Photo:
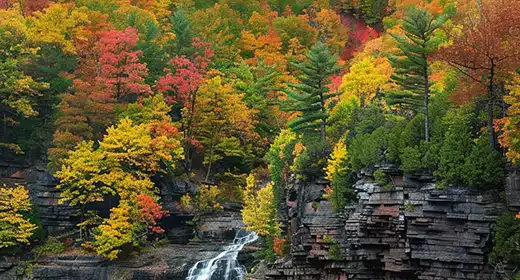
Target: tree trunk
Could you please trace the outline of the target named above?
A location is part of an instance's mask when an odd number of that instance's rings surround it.
[[[5,111],[3,114],[3,131],[2,140],[3,142],[7,142],[7,115]]]
[[[326,119],[322,119],[321,128],[321,142],[324,143],[325,143],[326,139]]]
[[[186,139],[191,139],[192,135],[192,126],[196,101],[197,93],[197,89],[195,92],[191,94],[192,96],[190,102],[190,111],[189,109],[190,114],[188,120],[184,135],[184,145],[185,161],[186,169],[191,172],[192,161],[191,146]]]
[[[326,142],[326,118],[324,117],[321,120],[321,142],[324,143]],[[320,101],[321,111],[324,116],[326,113],[326,110],[324,96],[324,92],[320,93]],[[322,87],[321,82],[320,80],[319,86],[320,90]]]
[[[490,150],[496,150],[497,148],[497,141],[495,132],[494,127],[494,90],[495,64],[493,59],[490,59],[490,75],[488,91],[488,102],[487,106],[488,116],[488,126],[490,141]]]
[[[430,92],[429,85],[428,62],[427,59],[424,61],[426,62],[424,71],[424,83],[425,81],[424,88],[424,96],[423,96],[425,120],[425,141],[427,144],[430,140],[429,119],[429,96]]]
[[[213,156],[214,152],[214,145],[217,132],[216,130],[212,137],[210,148],[210,152],[209,161],[207,172],[205,179],[205,182],[208,182],[211,171],[212,165]]]

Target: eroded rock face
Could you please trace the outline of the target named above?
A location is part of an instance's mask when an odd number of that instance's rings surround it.
[[[498,197],[491,194],[479,194],[467,189],[452,188],[441,190],[432,183],[422,183],[412,186],[399,186],[389,190],[370,180],[362,179],[355,185],[359,198],[359,205],[350,207],[344,216],[333,213],[328,201],[320,200],[314,195],[317,184],[307,186],[313,191],[298,193],[311,193],[312,197],[299,198],[289,203],[293,209],[288,211],[293,214],[292,219],[300,221],[292,240],[293,244],[290,258],[275,263],[267,274],[267,279],[395,279],[445,280],[466,279],[491,279],[491,273],[486,264],[488,254],[492,247],[492,232],[496,218],[504,208]],[[341,252],[341,256],[331,255],[331,249],[334,245]],[[303,211],[297,211],[299,202],[304,204]],[[301,189],[301,186],[293,186],[293,189]],[[315,208],[311,207],[313,200]]]
[[[77,221],[77,210],[66,205],[57,203],[60,197],[59,190],[56,189],[57,182],[55,178],[46,171],[44,166],[38,165],[30,167],[11,164],[0,163],[0,185],[12,186],[16,184],[25,185],[29,191],[32,203],[39,213],[41,223],[44,228],[50,235],[73,229]]]
[[[32,279],[45,280],[97,280],[120,279],[145,280],[166,280],[185,279],[190,268],[198,261],[214,257],[220,253],[224,247],[232,242],[237,232],[245,227],[241,220],[240,210],[242,206],[230,203],[222,205],[226,208],[222,212],[202,217],[201,226],[199,233],[200,240],[194,242],[195,231],[192,224],[186,223],[193,218],[191,215],[180,212],[177,202],[184,193],[194,194],[197,190],[197,185],[181,180],[174,180],[170,182],[157,182],[163,207],[169,211],[171,215],[161,221],[161,226],[166,230],[166,234],[171,244],[161,248],[148,248],[115,262],[110,262],[95,256],[86,256],[79,252],[66,252],[58,256],[42,257],[32,268]],[[28,167],[0,163],[0,184],[5,184],[9,186],[20,184],[27,186],[33,203],[39,210],[42,225],[49,235],[56,235],[74,230],[77,222],[77,210],[66,205],[58,203],[60,193],[56,188],[57,182],[55,178],[45,171],[44,167]],[[9,256],[0,255],[0,280],[9,280],[16,279],[23,270],[21,259],[33,260],[29,253],[27,255]],[[243,264],[252,262],[253,250],[245,249],[238,260]],[[107,203],[92,206],[100,211],[108,213],[109,204],[118,202],[111,201]]]

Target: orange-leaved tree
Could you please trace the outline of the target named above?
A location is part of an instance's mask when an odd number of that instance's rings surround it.
[[[516,164],[520,158],[520,76],[517,75],[511,85],[509,94],[505,98],[505,102],[511,106],[507,110],[507,116],[496,121],[495,125],[497,129],[502,131],[502,133],[499,137],[499,142],[503,148],[507,148],[506,156],[511,163]]]
[[[501,86],[510,72],[516,69],[520,60],[520,50],[518,46],[520,42],[520,29],[516,27],[520,24],[520,10],[516,8],[518,2],[514,0],[482,1],[473,0],[466,6],[466,10],[462,10],[458,21],[460,28],[454,28],[449,34],[453,41],[451,45],[440,51],[439,57],[447,62],[461,73],[470,82],[461,87],[461,91],[467,94],[470,98],[481,97],[481,101],[487,106],[488,130],[490,141],[490,148],[497,149],[496,133],[493,127],[495,116],[494,112],[497,105],[501,103],[503,93]]]

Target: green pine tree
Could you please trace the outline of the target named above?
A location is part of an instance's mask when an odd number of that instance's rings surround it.
[[[390,57],[391,64],[396,70],[392,78],[401,88],[401,91],[393,92],[389,95],[389,104],[403,104],[410,105],[416,109],[421,108],[425,116],[425,141],[429,142],[430,138],[429,119],[428,107],[430,94],[430,88],[431,84],[429,74],[429,66],[430,62],[428,56],[435,51],[436,51],[441,41],[439,37],[435,35],[435,31],[447,20],[446,16],[442,15],[438,17],[433,16],[427,9],[421,9],[411,8],[402,25],[404,36],[392,34],[396,41],[400,52],[395,56]]]
[[[384,15],[385,8],[388,6],[388,0],[362,0],[358,4],[360,9],[367,24],[372,25],[381,22]]]
[[[321,141],[325,143],[325,136],[326,122],[328,114],[325,102],[330,98],[338,94],[331,93],[328,86],[330,82],[329,77],[340,69],[337,63],[337,57],[332,55],[324,44],[320,42],[313,46],[307,56],[308,60],[294,65],[302,74],[298,77],[300,84],[292,84],[285,91],[288,95],[288,105],[285,109],[288,111],[293,111],[302,113],[298,117],[288,124],[291,129],[298,132],[303,132],[314,131],[319,127],[321,131]]]
[[[190,56],[193,50],[192,47],[192,41],[193,33],[191,29],[190,22],[183,9],[179,9],[174,13],[170,19],[173,25],[173,31],[175,35],[175,39],[173,41],[173,51],[176,55],[183,56]]]

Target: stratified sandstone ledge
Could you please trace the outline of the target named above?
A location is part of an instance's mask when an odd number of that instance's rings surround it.
[[[467,189],[459,188],[438,189],[434,183],[417,183],[407,186],[403,185],[395,186],[390,190],[379,185],[370,179],[362,179],[355,185],[360,205],[348,207],[347,212],[344,216],[333,213],[329,202],[321,199],[317,194],[324,184],[292,185],[292,192],[303,193],[304,198],[298,197],[295,202],[288,202],[294,208],[289,210],[290,224],[294,225],[291,256],[274,264],[267,274],[267,279],[285,280],[302,279],[387,279],[400,280],[408,279],[433,280],[491,279],[493,273],[486,264],[488,255],[492,247],[492,232],[496,218],[505,210],[497,195],[491,193],[483,195]],[[342,260],[331,260],[329,253],[330,244],[325,240],[325,236],[337,240],[341,246]],[[319,201],[319,208],[315,211],[310,205]],[[303,211],[297,211],[301,203],[305,204]]]

